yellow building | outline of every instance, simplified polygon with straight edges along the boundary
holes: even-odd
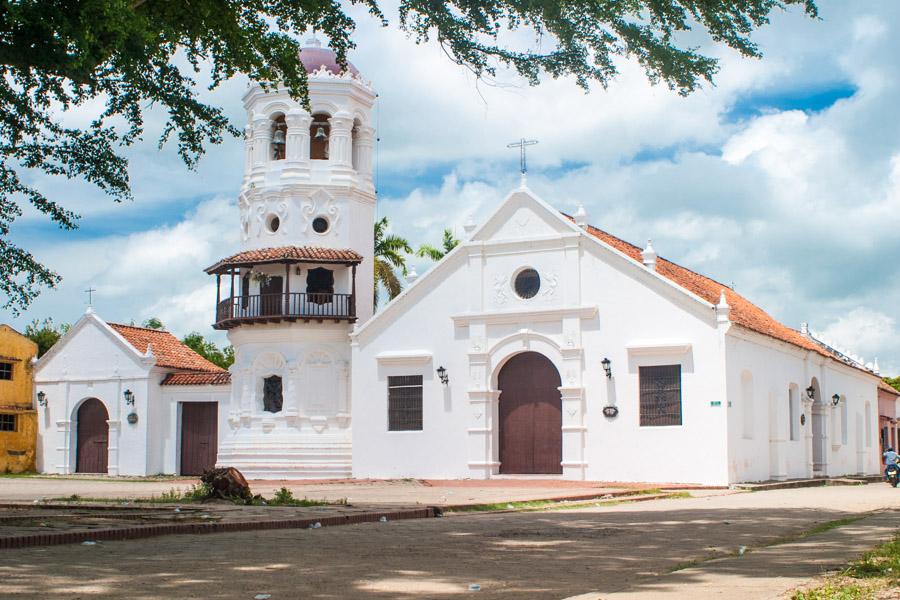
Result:
[[[33,402],[33,360],[37,354],[38,348],[36,344],[7,325],[0,325],[0,473],[33,471],[35,467],[35,458],[37,423],[37,415]]]

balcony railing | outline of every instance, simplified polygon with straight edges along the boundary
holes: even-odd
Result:
[[[215,329],[227,329],[245,322],[272,322],[284,320],[351,320],[356,320],[355,299],[353,294],[314,293],[279,293],[230,297],[221,301],[217,307]]]

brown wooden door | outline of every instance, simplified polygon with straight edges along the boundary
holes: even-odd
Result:
[[[214,467],[217,456],[217,412],[218,404],[214,402],[188,402],[182,404],[181,439],[181,475],[201,475],[203,471]]]
[[[280,276],[270,276],[261,284],[260,291],[260,297],[262,305],[261,315],[281,315],[283,311],[284,298],[283,295],[283,278]]]
[[[561,384],[559,373],[549,359],[537,352],[527,352],[512,357],[499,372],[498,382],[501,393],[499,399],[499,446],[500,474],[562,474],[562,435],[561,396],[558,388]]]
[[[108,413],[102,402],[94,397],[82,403],[77,412],[76,455],[76,472],[83,473],[108,473],[108,452],[109,438]]]

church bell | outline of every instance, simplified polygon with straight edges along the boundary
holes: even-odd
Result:
[[[314,139],[319,140],[319,141],[326,140],[328,136],[327,135],[323,126],[318,126],[317,130],[315,134]]]

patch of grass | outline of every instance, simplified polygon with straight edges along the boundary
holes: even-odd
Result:
[[[318,506],[322,506],[332,504],[346,504],[346,499],[333,503],[322,500],[312,500],[305,497],[301,499],[294,497],[292,491],[286,487],[282,487],[275,492],[274,496],[270,499],[261,499],[260,504],[272,506],[297,506],[301,507]]]
[[[879,591],[900,587],[900,535],[892,540],[876,547],[848,565],[845,570],[828,578],[823,585],[811,589],[796,591],[791,600],[865,600],[877,598]]]

